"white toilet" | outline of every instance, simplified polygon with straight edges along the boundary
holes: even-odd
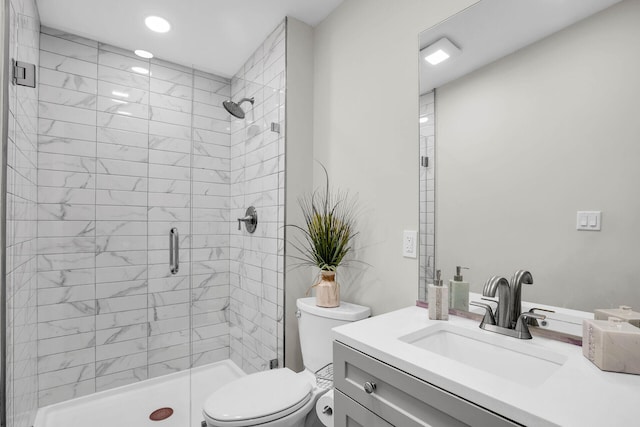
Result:
[[[317,386],[315,372],[332,362],[332,342],[331,329],[337,326],[369,317],[371,308],[343,302],[337,308],[323,308],[315,305],[315,297],[297,299],[297,312],[301,349],[305,369],[298,374],[287,368],[277,369],[250,374],[226,384],[208,397],[204,403],[203,414],[208,427],[243,427],[260,425],[262,427],[303,427],[306,416],[314,409],[317,398],[328,390]]]

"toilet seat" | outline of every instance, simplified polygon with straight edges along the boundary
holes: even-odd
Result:
[[[203,409],[204,414],[215,426],[236,427],[261,424],[287,416],[304,406],[311,397],[313,385],[303,376],[297,374],[287,368],[281,368],[248,375],[223,386],[206,399]]]

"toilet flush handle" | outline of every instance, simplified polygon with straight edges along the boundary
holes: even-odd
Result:
[[[295,314],[296,318],[300,318],[301,316],[301,312],[300,310],[296,310]]]

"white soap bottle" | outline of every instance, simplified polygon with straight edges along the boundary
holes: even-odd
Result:
[[[466,267],[456,266],[456,273],[453,278],[449,283],[449,307],[453,309],[464,311],[469,311],[469,283],[464,281],[461,270],[464,269],[469,269]]]
[[[441,277],[441,270],[437,270],[435,284],[428,284],[428,305],[429,319],[434,320],[448,320],[448,293],[449,289],[443,285]]]

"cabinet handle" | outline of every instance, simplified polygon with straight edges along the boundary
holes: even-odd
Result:
[[[363,387],[365,392],[368,394],[372,394],[376,389],[376,383],[367,381],[368,382],[365,382]]]

